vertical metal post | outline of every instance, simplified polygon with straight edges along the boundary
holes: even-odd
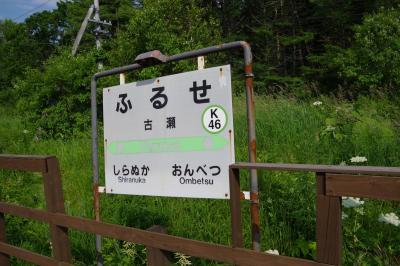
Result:
[[[247,43],[243,44],[245,65],[244,68],[245,73],[246,95],[247,111],[248,133],[248,156],[250,162],[256,162],[256,134],[255,119],[254,98],[253,83],[254,75],[252,71],[252,55],[250,47]],[[251,185],[250,191],[251,209],[251,217],[252,239],[252,248],[257,251],[260,251],[260,228],[259,205],[258,188],[258,184],[257,169],[250,169]]]
[[[100,221],[100,198],[99,200],[100,195],[98,191],[99,175],[98,164],[97,129],[97,113],[96,94],[97,96],[96,89],[96,85],[94,85],[95,89],[94,94],[95,96],[93,104],[93,96],[91,100],[92,108],[92,112],[95,111],[95,121],[92,122],[92,141],[95,140],[95,143],[92,148],[95,153],[95,159],[93,156],[93,166],[96,165],[95,167],[93,179],[94,183],[93,189],[94,197],[94,205],[95,217],[96,221]],[[101,49],[101,41],[100,37],[101,27],[99,23],[100,21],[100,13],[99,0],[94,0],[94,9],[95,13],[94,15],[94,19],[96,23],[95,35],[96,43],[96,49],[99,50]],[[103,266],[103,260],[101,252],[102,248],[102,242],[101,235],[96,234],[95,239],[96,237],[96,258],[98,266]],[[98,68],[99,70],[103,69],[103,62],[98,60]],[[93,138],[93,130],[95,130],[96,134],[95,138]],[[96,82],[94,79],[91,83]],[[93,120],[93,112],[92,114],[92,120]]]
[[[98,145],[97,122],[97,106],[96,79],[94,76],[91,81],[91,116],[92,138],[92,162],[93,184],[94,205],[95,219],[96,221],[100,221],[100,195],[98,191],[99,181],[99,174],[98,151]],[[101,254],[102,246],[102,242],[101,235],[96,234],[96,254],[97,266],[103,266],[103,259]]]

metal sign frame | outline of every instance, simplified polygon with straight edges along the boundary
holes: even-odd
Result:
[[[113,75],[120,74],[130,71],[137,70],[160,64],[169,63],[202,56],[213,53],[222,52],[230,50],[239,49],[243,50],[246,93],[247,119],[248,131],[248,158],[249,162],[256,162],[256,139],[255,118],[254,101],[253,82],[254,76],[252,70],[252,54],[250,45],[244,41],[236,41],[182,53],[170,56],[166,56],[157,50],[141,54],[136,57],[134,64],[124,66],[101,72],[94,74],[91,80],[91,114],[92,158],[93,189],[94,197],[94,202],[95,220],[100,222],[99,177],[97,117],[97,80],[101,78]],[[251,186],[250,197],[251,202],[252,244],[254,250],[260,250],[260,232],[259,209],[257,169],[250,169]],[[101,236],[96,234],[96,248],[98,265],[102,265],[101,252]]]

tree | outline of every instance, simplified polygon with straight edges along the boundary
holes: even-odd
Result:
[[[0,21],[0,70],[0,91],[3,95],[3,97],[8,97],[9,95],[7,90],[11,87],[11,82],[14,78],[22,75],[27,66],[36,67],[41,64],[40,58],[40,52],[38,48],[38,43],[27,33],[27,25],[15,23],[10,20]]]
[[[19,95],[18,110],[24,113],[34,131],[46,136],[53,137],[69,136],[86,129],[89,125],[90,95],[89,85],[91,76],[97,71],[96,64],[97,51],[92,46],[92,50],[88,50],[89,46],[78,54],[75,58],[70,55],[69,47],[58,48],[44,64],[42,69],[28,69],[25,76],[15,83],[14,92]],[[111,51],[105,53],[111,65],[131,64],[136,55],[142,52],[157,49],[167,54],[173,54],[220,42],[219,26],[215,19],[209,16],[207,9],[201,7],[196,0],[187,1],[173,0],[149,0],[143,2],[143,7],[139,9],[133,9],[135,14],[131,19],[125,30],[117,29],[117,39],[109,45]],[[196,64],[185,62],[177,64],[165,66],[165,72],[186,70],[193,68]],[[153,69],[146,69],[140,74],[141,78],[153,77],[161,73]]]
[[[355,42],[350,48],[339,51],[333,59],[335,64],[338,68],[339,75],[348,82],[354,84],[361,91],[367,91],[371,88],[384,87],[393,91],[398,89],[400,85],[400,10],[391,9],[387,11],[383,10],[373,15],[366,16],[361,25],[355,26]]]
[[[119,31],[116,39],[113,44],[109,57],[110,63],[113,65],[131,64],[137,55],[141,53],[153,50],[159,50],[166,55],[170,55],[207,46],[217,44],[221,42],[221,38],[220,29],[218,21],[210,10],[212,6],[203,7],[200,0],[190,0],[186,1],[176,0],[144,0],[142,9],[135,9],[134,13],[125,30]],[[170,66],[163,67],[165,73],[192,69],[197,64],[181,62]],[[160,69],[152,69],[143,70],[141,78],[147,78],[156,76],[161,74]]]

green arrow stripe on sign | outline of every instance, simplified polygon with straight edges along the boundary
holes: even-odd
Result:
[[[228,144],[227,140],[221,136],[217,135],[210,136],[198,136],[190,137],[170,138],[166,138],[146,140],[138,140],[116,141],[110,143],[107,148],[109,152],[115,155],[122,154],[152,153],[173,152],[207,151],[216,151],[221,149]]]

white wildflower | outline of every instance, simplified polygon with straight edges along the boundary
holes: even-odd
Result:
[[[121,252],[122,253],[132,258],[136,256],[137,254],[137,248],[135,243],[127,242],[124,241],[123,244],[123,248]]]
[[[275,255],[279,255],[279,251],[275,249],[274,250],[270,249],[268,250],[266,250],[265,253]]]
[[[322,105],[322,102],[320,101],[316,101],[312,103],[314,104],[312,105],[317,106]]]
[[[360,198],[346,197],[342,197],[342,205],[346,208],[350,208],[357,207],[364,204],[364,201],[360,200]]]
[[[25,129],[23,131],[24,135],[25,134],[29,133],[29,131]]]
[[[348,215],[344,212],[342,210],[342,216],[341,217],[343,221],[344,219],[348,218]]]
[[[361,215],[364,215],[364,208],[362,207],[358,208],[356,208],[355,211]]]
[[[178,259],[177,264],[177,265],[182,266],[187,266],[192,265],[191,261],[190,260],[191,257],[183,254],[181,253],[175,253],[175,258]]]
[[[354,157],[353,157],[349,160],[353,163],[358,163],[367,162],[367,158],[363,156],[356,156]]]
[[[338,165],[342,166],[346,166],[347,165],[345,161],[343,161]]]
[[[398,216],[395,213],[391,212],[393,213],[381,214],[380,216],[378,220],[378,221],[383,222],[389,224],[391,224],[395,226],[399,226],[400,224],[400,220]]]

